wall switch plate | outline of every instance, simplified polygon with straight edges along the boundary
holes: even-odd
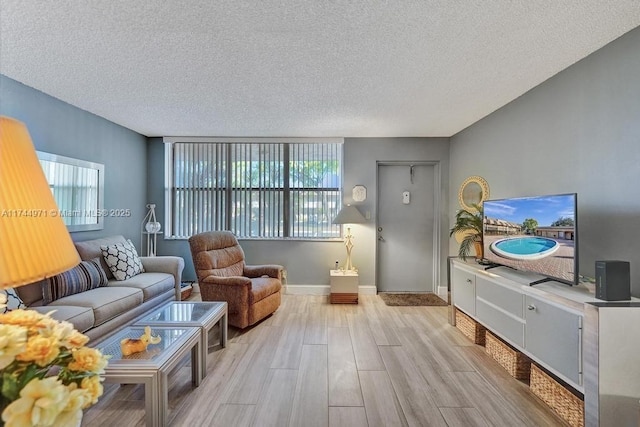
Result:
[[[410,204],[410,193],[409,191],[405,191],[404,193],[403,191],[402,198],[403,204]]]

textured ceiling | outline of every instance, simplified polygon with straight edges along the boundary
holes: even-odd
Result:
[[[479,120],[609,42],[640,25],[640,0],[379,0],[256,0],[252,1],[170,0],[0,0],[0,73],[147,136],[450,136]]]

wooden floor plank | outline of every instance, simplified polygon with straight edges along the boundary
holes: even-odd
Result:
[[[471,402],[471,406],[477,408],[490,425],[497,426],[538,426],[541,420],[530,420],[517,408],[510,405],[505,397],[495,392],[477,372],[445,372],[451,382],[457,383],[460,388],[464,392],[467,399]]]
[[[409,357],[427,383],[436,391],[433,396],[434,401],[438,407],[446,406],[455,407],[461,407],[468,406],[470,403],[463,392],[459,388],[458,384],[450,381],[444,376],[445,368],[449,367],[448,363],[443,363],[437,358],[432,357],[432,348],[427,346],[420,339],[414,329],[410,328],[398,329],[400,339],[407,356]],[[451,359],[462,358],[459,353],[449,348],[448,352],[457,355]],[[469,371],[472,371],[469,364],[465,362]]]
[[[255,416],[252,423],[253,426],[271,426],[275,427],[288,425],[291,413],[298,372],[297,370],[279,369],[271,369],[267,377],[263,391],[262,396],[256,409]]]
[[[207,369],[207,375],[199,387],[193,390],[185,396],[183,405],[169,416],[174,420],[172,425],[179,426],[207,425],[212,422],[213,417],[218,408],[228,396],[231,387],[234,383],[234,379],[240,379],[244,376],[235,371],[251,347],[247,344],[228,343],[226,348],[208,356]],[[194,410],[194,408],[202,408],[202,410]]]
[[[298,374],[290,422],[289,426],[293,427],[302,426],[310,427],[315,426],[328,426],[328,386],[327,345],[303,345],[302,358]]]
[[[298,369],[302,350],[303,341],[305,333],[307,318],[308,313],[290,313],[287,317],[285,325],[283,326],[279,341],[276,345],[276,349],[270,367],[273,369]]]
[[[424,331],[428,331],[429,336],[432,340],[436,340],[443,345],[452,346],[471,346],[476,345],[454,327],[448,324],[446,320],[446,311],[435,310],[441,307],[424,307],[429,309],[424,310],[420,313],[412,313],[406,315],[407,321],[411,323],[415,328],[419,328]]]
[[[400,345],[395,329],[387,320],[384,309],[374,302],[376,300],[367,299],[363,306],[371,332],[376,344],[379,346],[384,345]]]
[[[326,302],[319,300],[311,304],[310,303],[303,342],[305,344],[317,344],[326,345],[328,342],[327,332],[328,316],[328,311],[325,307]]]
[[[364,407],[332,407],[329,408],[329,427],[367,427],[368,425],[366,414]]]
[[[432,425],[445,422],[451,426],[559,426],[564,425],[543,402],[532,394],[526,383],[512,378],[480,348],[447,323],[447,307],[387,307],[377,295],[361,296],[359,304],[329,304],[326,296],[283,295],[282,304],[274,315],[243,330],[230,327],[228,347],[212,346],[207,357],[207,375],[198,388],[191,385],[189,361],[186,357],[169,376],[169,426],[176,427],[223,425],[257,425],[377,426]],[[144,389],[141,385],[105,385],[105,392],[98,403],[84,412],[82,426],[145,426]],[[214,327],[213,342],[220,332]],[[273,365],[289,369],[272,369]]]
[[[420,308],[416,307],[388,306],[378,295],[365,295],[365,301],[375,305],[379,315],[384,322],[386,324],[391,327],[396,328],[410,327],[411,325],[406,322],[404,318],[404,313],[409,312],[415,312]]]
[[[381,347],[380,351],[396,395],[401,406],[405,417],[409,425],[414,425],[418,426],[425,425],[446,427],[446,423],[434,401],[438,392],[428,384],[418,369],[408,356],[402,347],[396,346]]]
[[[385,368],[379,353],[378,347],[372,334],[368,323],[362,314],[357,315],[351,314],[346,315],[352,342],[355,358],[358,370],[384,370]]]
[[[443,416],[449,427],[488,427],[490,426],[479,411],[475,408],[454,408],[446,407],[440,409]]]
[[[356,363],[353,351],[351,339],[348,328],[328,328],[328,376],[329,398],[329,406],[363,406],[363,401]]]
[[[405,417],[388,375],[386,371],[359,371],[367,419],[370,426],[392,427],[401,426],[408,426],[407,421]]]
[[[235,427],[249,427],[255,410],[255,405],[222,404],[218,410],[209,425],[213,427],[227,427],[232,425]]]
[[[109,427],[136,426],[145,426],[145,413],[144,402],[121,400],[118,399],[117,403],[110,401],[105,405],[101,405],[100,402],[89,409],[84,411],[82,422],[82,426],[105,426]],[[105,397],[102,401],[107,401]]]
[[[426,361],[435,369],[446,371],[474,371],[473,367],[459,351],[457,351],[457,346],[450,346],[443,343],[436,338],[430,338],[428,332],[420,328],[403,328],[398,330],[398,338],[402,346],[407,347],[409,353]]]
[[[346,316],[348,313],[352,311],[349,304],[329,304],[326,306],[328,311],[327,322],[327,327],[348,327]]]
[[[229,394],[224,403],[243,404],[257,404],[261,396],[261,391],[273,360],[282,331],[282,327],[266,326],[262,329],[263,333],[249,348],[247,352],[240,361],[236,371],[239,374],[232,377],[231,382],[231,386]]]
[[[470,364],[479,374],[490,388],[505,398],[511,406],[516,408],[524,414],[523,417],[529,420],[534,420],[541,425],[552,426],[565,424],[550,410],[548,406],[535,396],[525,382],[517,381],[512,378],[508,372],[487,354],[484,347],[475,345],[471,347],[458,347],[457,351],[463,354]]]

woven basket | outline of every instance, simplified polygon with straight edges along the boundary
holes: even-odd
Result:
[[[584,401],[575,395],[536,365],[532,363],[531,370],[530,385],[531,391],[548,405],[561,418],[567,422],[570,426],[579,427],[584,426]]]
[[[185,286],[187,287],[182,287],[181,292],[181,300],[183,301],[190,297],[192,292],[192,286]]]
[[[456,326],[462,333],[476,344],[483,346],[485,345],[485,336],[486,328],[456,308]]]
[[[531,360],[524,354],[514,349],[491,333],[487,330],[486,337],[485,351],[505,369],[513,377],[520,380],[529,380],[531,365]]]

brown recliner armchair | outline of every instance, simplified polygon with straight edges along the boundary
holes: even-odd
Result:
[[[283,267],[279,265],[250,266],[245,264],[244,253],[235,236],[230,231],[212,231],[194,235],[189,238],[189,243],[193,261],[203,301],[226,301],[228,305],[228,323],[241,329],[254,324],[277,310],[281,301],[282,275]]]

